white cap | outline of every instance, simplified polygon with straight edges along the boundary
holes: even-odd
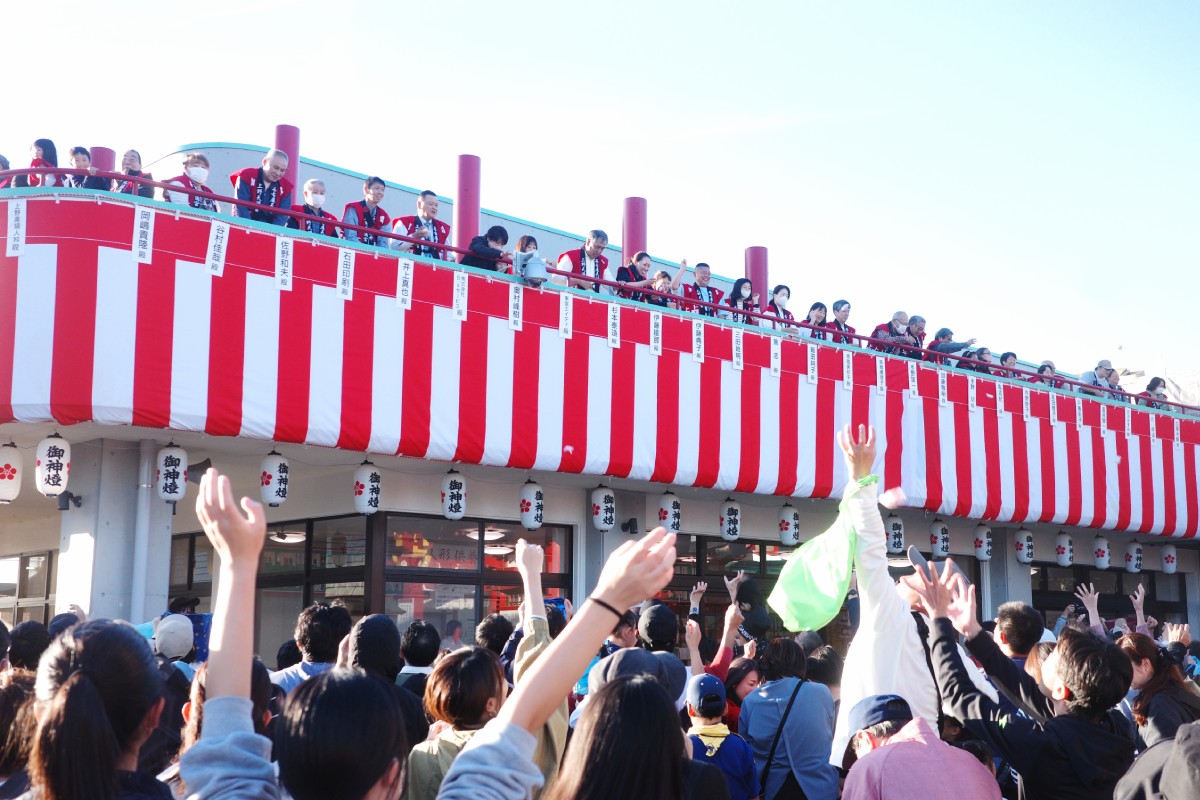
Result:
[[[171,614],[158,621],[153,639],[155,650],[158,654],[168,658],[181,658],[188,655],[194,647],[194,632],[191,620],[186,616],[179,614]]]

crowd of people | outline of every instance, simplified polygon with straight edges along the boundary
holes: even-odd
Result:
[[[664,269],[654,270],[651,255],[641,250],[614,271],[606,254],[608,235],[601,229],[590,230],[582,246],[559,255],[551,282],[749,325],[767,327],[789,336],[861,346],[880,352],[948,365],[989,376],[1017,379],[1061,389],[1067,387],[1051,360],[1043,360],[1033,375],[1019,365],[1016,353],[1006,350],[996,359],[989,347],[975,347],[976,338],[955,342],[951,328],[939,328],[927,344],[926,318],[898,311],[862,338],[848,322],[852,304],[844,299],[834,302],[831,320],[825,303],[815,301],[801,321],[789,309],[791,290],[785,283],[774,286],[766,303],[750,278],[737,278],[728,294],[714,284],[708,263],[696,263],[689,283],[686,258],[673,277]],[[363,198],[346,204],[340,219],[326,210],[326,183],[316,177],[303,182],[301,202],[294,202],[294,188],[286,178],[289,154],[270,148],[259,166],[247,167],[229,176],[237,202],[228,210],[239,217],[322,235],[513,274],[513,252],[539,255],[536,237],[525,235],[508,251],[509,232],[500,224],[473,238],[463,254],[449,246],[451,225],[437,218],[439,197],[428,189],[418,195],[415,214],[393,218],[382,206],[388,184],[377,175],[363,181]],[[154,188],[131,179],[154,180],[142,170],[141,154],[131,149],[123,154],[120,168],[126,179],[99,179],[86,147],[71,148],[71,168],[83,174],[45,172],[58,167],[57,146],[49,139],[36,139],[31,148],[31,166],[43,173],[14,176],[12,186],[58,185],[154,197]],[[182,173],[164,183],[191,191],[162,190],[162,200],[220,213],[222,207],[208,183],[210,163],[204,152],[185,153]],[[1069,386],[1078,392],[1123,401],[1131,400],[1110,360],[1104,359]],[[1170,410],[1164,379],[1155,376],[1133,399],[1142,406]],[[0,171],[9,169],[9,161],[0,155]],[[0,190],[9,180],[0,178]]]
[[[1025,602],[1005,602],[990,621],[979,619],[974,587],[952,560],[931,563],[910,547],[911,574],[892,580],[875,483],[873,431],[839,435],[850,479],[843,511],[853,521],[858,623],[845,658],[810,630],[767,638],[772,621],[754,580],[740,574],[725,579],[728,602],[720,631],[707,631],[700,611],[707,584],[694,585],[686,619],[658,599],[677,565],[674,536],[661,529],[618,546],[580,607],[542,599],[543,548],[521,540],[514,551],[524,600],[514,617],[492,613],[477,625],[472,646],[456,621],[439,632],[431,622],[370,615],[354,621],[345,606],[316,603],[303,610],[271,671],[253,653],[255,581],[266,532],[262,507],[253,500],[235,503],[229,479],[210,469],[202,478],[196,512],[220,562],[211,628],[202,649],[187,613],[196,598],[177,598],[164,616],[149,625],[86,619],[82,609],[0,631],[0,796],[65,800],[88,798],[335,798],[479,800],[598,798],[819,800],[881,798],[1195,798],[1200,792],[1200,650],[1186,627],[1147,617],[1142,589],[1130,597],[1134,620],[1107,628],[1094,587],[1083,585],[1053,627]]]

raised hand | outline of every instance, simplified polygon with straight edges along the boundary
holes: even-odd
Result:
[[[737,590],[740,583],[746,579],[745,570],[738,570],[733,578],[723,578],[726,587],[731,601],[736,603]]]
[[[693,587],[690,593],[690,605],[694,608],[699,608],[702,598],[708,587],[707,582],[703,581],[698,581]]]
[[[752,660],[756,658],[757,654],[757,639],[752,639],[747,644],[744,649],[744,655]]]
[[[873,427],[859,424],[857,437],[853,437],[850,425],[846,425],[843,430],[838,432],[837,440],[845,458],[848,470],[852,479],[857,480],[869,475],[875,459],[875,433]]]
[[[694,619],[687,619],[685,629],[685,643],[689,649],[694,648],[698,648],[702,637],[702,633],[699,625]]]
[[[1099,594],[1095,589],[1093,584],[1080,584],[1077,588],[1075,594],[1081,601],[1085,607],[1089,617],[1089,624],[1104,624],[1098,612]]]
[[[1129,597],[1134,610],[1136,619],[1135,626],[1143,626],[1146,622],[1144,611],[1145,587],[1140,582],[1137,588]]]
[[[196,504],[197,516],[206,535],[215,550],[226,563],[257,567],[257,562],[265,541],[266,529],[262,506],[259,502],[243,497],[240,511],[234,500],[229,479],[211,467],[201,478]]]
[[[519,539],[516,545],[515,555],[519,573],[523,576],[541,575],[544,556],[544,551],[541,545],[528,543],[525,539]]]
[[[1185,623],[1178,624],[1168,622],[1164,624],[1164,631],[1168,643],[1178,642],[1186,646],[1190,645],[1192,641],[1189,624]]]
[[[676,557],[675,534],[669,533],[660,526],[638,540],[626,541],[610,556],[603,569],[595,590],[594,596],[619,609],[629,608],[659,593],[671,578]]]

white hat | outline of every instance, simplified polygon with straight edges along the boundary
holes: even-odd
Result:
[[[170,659],[186,657],[194,649],[194,632],[191,620],[186,616],[179,614],[173,614],[163,618],[158,622],[153,639],[155,649],[158,654]]]

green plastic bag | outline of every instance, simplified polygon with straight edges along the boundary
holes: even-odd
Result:
[[[872,475],[850,485],[840,504],[838,517],[828,529],[802,545],[794,552],[781,572],[774,589],[768,599],[769,606],[781,617],[785,629],[790,631],[817,630],[825,626],[839,613],[849,589],[857,541],[857,533],[846,511],[846,501],[858,490],[877,481],[879,477]]]

